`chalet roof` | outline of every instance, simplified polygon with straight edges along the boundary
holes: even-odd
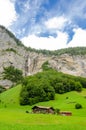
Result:
[[[43,109],[52,109],[50,108],[54,109],[52,107],[48,107],[42,106],[34,106],[32,109],[38,108]]]

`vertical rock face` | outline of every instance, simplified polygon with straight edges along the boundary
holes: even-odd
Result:
[[[56,57],[57,56],[52,57],[50,61],[49,61],[52,67],[57,70],[62,72],[65,73],[73,75],[78,76],[86,77],[86,55],[78,55],[76,56],[67,54],[63,54],[63,55]]]
[[[11,34],[4,28],[0,26],[0,85],[7,86],[7,87],[12,85],[12,83],[11,82],[6,80],[2,80],[2,77],[3,67],[6,67],[12,65],[16,68],[22,70],[24,76],[31,75],[36,74],[34,73],[41,72],[42,70],[42,64],[47,61],[49,61],[48,62],[50,66],[51,67],[57,70],[57,71],[61,71],[61,72],[73,75],[86,77],[86,55],[77,55],[63,54],[59,56],[49,56],[51,57],[41,54],[43,53],[39,53],[27,51],[25,47],[22,44],[16,43],[19,42],[13,35],[14,34]]]
[[[27,51],[25,47],[23,46],[21,45],[23,44],[18,45],[16,41],[14,36],[9,34],[9,32],[4,28],[0,26],[0,85],[9,86],[13,85],[12,84],[10,81],[4,80],[3,82],[2,77],[3,67],[7,67],[11,65],[15,66],[14,67],[19,69],[23,71],[23,75],[25,76],[34,74],[42,70],[41,67],[42,63],[46,61],[46,56],[41,55],[43,54],[38,54],[34,52],[31,52]]]
[[[2,27],[0,27],[0,77],[1,81],[0,79],[0,84],[6,86],[11,85],[13,84],[9,81],[8,83],[7,80],[4,80],[3,82],[2,77],[3,67],[6,67],[12,65],[16,67],[17,68],[18,68],[23,71],[24,76],[25,74],[25,59],[26,51],[24,47],[22,46],[18,46],[14,38],[10,36],[6,29]]]

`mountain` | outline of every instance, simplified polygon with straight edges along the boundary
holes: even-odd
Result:
[[[86,48],[82,47],[77,48],[73,48],[63,49],[55,51],[41,50],[37,50],[25,47],[11,32],[4,27],[2,26],[0,26],[0,85],[7,87],[12,85],[12,82],[11,82],[7,80],[3,80],[2,77],[3,67],[6,67],[12,65],[16,68],[17,68],[23,71],[23,75],[25,76],[34,74],[38,72],[42,71],[43,67],[42,69],[44,63],[48,62],[48,66],[57,70],[57,71],[61,71],[61,72],[73,75],[86,77]]]

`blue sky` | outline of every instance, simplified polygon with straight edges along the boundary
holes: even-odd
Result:
[[[0,24],[3,25],[12,31],[15,35],[18,38],[22,41],[24,45],[30,47],[38,49],[42,49],[55,50],[63,48],[81,46],[86,46],[86,0],[40,0],[0,0]]]

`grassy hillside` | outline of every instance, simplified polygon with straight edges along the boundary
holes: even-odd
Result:
[[[1,107],[5,107],[12,106],[10,107],[14,106],[13,107],[15,106],[19,106],[19,96],[21,88],[21,85],[19,85],[6,91],[1,94],[0,95],[0,102],[1,100],[0,105]]]
[[[73,113],[73,115],[80,115],[80,111],[81,112],[81,116],[84,116],[85,113],[84,113],[86,110],[86,89],[82,89],[84,90],[82,92],[78,92],[74,91],[62,94],[56,94],[55,96],[55,100],[52,100],[50,101],[37,103],[37,105],[46,106],[51,106],[55,108],[59,108],[62,111],[72,111]],[[11,107],[18,107],[20,106],[19,103],[19,96],[21,88],[21,85],[19,85],[15,87],[10,89],[9,90],[4,92],[1,95],[0,93],[0,98],[1,102],[0,103],[0,107],[5,107],[3,108],[8,107],[6,108]],[[82,105],[83,109],[79,110],[79,112],[75,109],[75,105],[76,103],[80,103]],[[27,109],[31,109],[32,106],[26,106],[27,107],[29,108]],[[23,106],[22,105],[22,109],[24,107],[25,109],[25,106]]]
[[[45,102],[41,102],[35,105],[49,106],[53,106],[54,108],[58,108],[62,111],[70,111],[72,112],[72,116],[66,117],[68,116],[63,116],[48,114],[36,114],[26,113],[26,110],[31,111],[32,106],[19,106],[19,94],[21,89],[21,85],[19,85],[15,87],[10,89],[7,91],[1,94],[0,95],[0,101],[1,99],[0,106],[0,129],[3,130],[24,130],[48,130],[46,129],[53,130],[58,130],[56,129],[63,130],[85,130],[86,128],[86,89],[83,89],[83,91],[79,93],[80,92],[74,92],[76,91],[66,93],[64,94],[56,94],[55,100]],[[78,103],[82,104],[83,108],[78,110],[76,109],[75,108],[75,104]]]
[[[56,94],[56,97],[54,101],[51,101],[38,103],[38,105],[51,106],[55,108],[58,108],[62,111],[71,111],[73,114],[73,116],[77,115],[78,116],[86,116],[85,112],[86,110],[86,98],[85,97],[86,93],[86,89],[82,89],[84,90],[80,93],[73,91],[75,92],[70,92],[63,94]],[[84,108],[80,110],[76,110],[75,108],[75,105],[76,103],[80,103],[83,107]]]

